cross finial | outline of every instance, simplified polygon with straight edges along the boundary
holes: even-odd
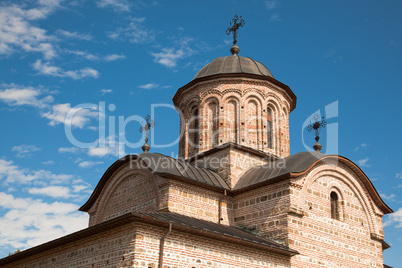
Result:
[[[319,151],[318,152],[322,149],[322,145],[319,142],[319,138],[320,128],[325,128],[325,127],[327,123],[324,119],[324,117],[323,116],[321,121],[319,121],[320,118],[318,114],[316,114],[313,118],[313,120],[316,122],[312,123],[311,124],[311,120],[307,128],[307,129],[310,133],[313,129],[315,133],[315,138],[316,142],[313,147],[315,151]]]
[[[142,133],[145,131],[145,142],[143,146],[142,147],[143,152],[146,153],[150,150],[150,147],[147,142],[148,142],[148,137],[150,128],[153,128],[155,125],[155,123],[153,119],[152,121],[150,115],[147,115],[145,119],[146,121],[146,123],[140,127],[139,131]]]
[[[233,45],[230,51],[231,51],[233,55],[237,55],[240,50],[236,44],[237,44],[237,32],[239,28],[244,26],[245,22],[242,18],[240,15],[240,17],[236,15],[233,18],[231,23],[230,24],[231,28],[230,26],[226,31],[226,34],[229,35],[232,33],[233,33]]]

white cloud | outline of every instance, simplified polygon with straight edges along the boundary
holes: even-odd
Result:
[[[42,162],[42,164],[47,165],[52,165],[56,163],[52,160],[47,160],[49,161]]]
[[[402,178],[402,173],[397,173],[396,176],[396,178]]]
[[[118,137],[114,136],[109,136],[104,139],[99,139],[95,142],[99,145],[88,148],[87,152],[89,156],[102,157],[104,157],[110,155],[116,156],[120,156],[124,155],[124,144],[118,140]]]
[[[96,165],[103,164],[103,162],[99,161],[84,161],[78,164],[78,166],[82,168],[88,168],[92,167]]]
[[[371,166],[367,163],[369,161],[369,157],[366,157],[366,158],[358,160],[357,162],[359,166],[363,167],[367,167]]]
[[[43,90],[31,87],[26,87],[14,84],[1,84],[0,87],[4,89],[0,91],[0,100],[6,103],[11,106],[20,106],[25,105],[37,107],[42,108],[47,106],[51,102],[55,99],[49,95],[42,98],[37,98],[45,92]]]
[[[41,60],[37,60],[33,65],[34,70],[38,71],[38,74],[49,75],[49,76],[60,77],[68,77],[74,79],[74,80],[81,79],[89,77],[93,78],[97,78],[99,77],[99,73],[97,70],[87,67],[77,70],[72,70],[66,71],[57,66],[53,66],[48,62],[42,63],[42,61]]]
[[[68,147],[62,147],[58,149],[59,153],[75,153],[73,154],[81,153],[85,153],[90,156],[97,157],[104,157],[110,155],[119,157],[125,155],[124,147],[124,143],[118,140],[117,136],[108,136],[108,137],[96,140],[97,146],[93,146],[88,148]],[[84,161],[78,165],[82,167],[92,166],[98,164],[102,164],[103,162]],[[79,159],[75,162],[81,162],[81,159]]]
[[[25,198],[18,198],[6,193],[0,192],[0,208],[9,210],[0,219],[0,228],[2,236],[1,246],[9,246],[22,249],[32,247],[87,227],[88,217],[86,213],[78,212],[78,207],[76,204],[59,202],[47,203],[39,199]]]
[[[55,40],[55,38],[47,35],[45,30],[32,25],[32,21],[45,18],[59,5],[59,1],[53,1],[52,4],[48,1],[38,8],[24,9],[20,6],[14,4],[7,6],[3,5],[0,9],[0,54],[6,55],[10,55],[18,51],[31,52],[37,52],[42,53],[45,59],[49,59],[54,58],[57,54],[54,47],[51,42]]]
[[[176,66],[179,59],[182,59],[190,56],[194,54],[196,52],[191,48],[190,44],[193,40],[192,38],[184,37],[186,38],[182,38],[177,42],[180,47],[179,49],[169,48],[162,48],[161,52],[157,53],[151,53],[154,57],[154,62],[159,63],[167,67],[171,68]]]
[[[110,8],[117,12],[129,12],[130,10],[130,6],[128,1],[124,0],[98,0],[97,2],[97,6],[101,8]]]
[[[159,84],[153,83],[150,83],[146,84],[138,86],[139,88],[146,89],[151,89],[158,88],[159,86]]]
[[[60,29],[56,31],[58,32],[57,33],[67,38],[76,39],[82,40],[89,41],[93,40],[93,36],[90,34],[84,33],[72,32]]]
[[[47,186],[49,187],[39,188],[31,188],[27,191],[31,194],[42,195],[49,196],[55,198],[67,198],[71,197],[70,193],[70,189],[68,187],[60,186]]]
[[[67,182],[73,179],[73,175],[59,174],[55,174],[49,171],[43,170],[33,170],[23,169],[15,165],[14,165],[13,161],[8,161],[0,158],[0,179],[3,183],[7,185],[12,183],[25,184],[30,184],[33,182],[50,183],[54,184],[63,183]]]
[[[90,187],[87,185],[73,185],[73,192],[75,193],[82,192],[82,191],[87,189]]]
[[[12,151],[17,152],[17,154],[16,156],[20,158],[27,158],[33,156],[32,152],[40,151],[42,149],[40,148],[39,148],[34,145],[19,145],[21,146],[16,146],[12,147]]]
[[[117,39],[124,40],[128,40],[133,43],[147,43],[151,42],[155,39],[155,35],[153,31],[149,30],[144,26],[143,25],[144,20],[145,22],[145,18],[132,18],[130,23],[125,27],[123,28],[119,28],[114,31],[109,33],[108,36],[109,38],[117,40]]]
[[[117,60],[121,59],[125,59],[126,57],[124,55],[112,54],[110,55],[106,55],[104,59],[104,60],[108,62]]]
[[[98,118],[99,115],[97,110],[92,109],[71,107],[71,103],[66,103],[64,104],[59,104],[53,105],[51,110],[47,112],[42,114],[42,116],[50,120],[50,125],[53,126],[57,125],[61,123],[74,127],[82,128],[93,118]]]
[[[402,208],[400,208],[395,212],[393,213],[388,216],[388,220],[383,223],[384,227],[394,225],[396,229],[397,228],[402,228]]]
[[[388,201],[394,201],[396,196],[395,194],[389,194],[391,195],[384,194],[380,194],[380,195],[382,198],[387,200]]]

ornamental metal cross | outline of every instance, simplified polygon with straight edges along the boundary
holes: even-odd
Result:
[[[237,43],[237,32],[239,28],[244,26],[245,22],[240,15],[240,17],[239,17],[236,15],[235,15],[230,24],[231,27],[230,27],[226,30],[226,34],[229,35],[233,32],[233,45],[236,45]],[[239,21],[239,22],[236,21],[240,20]]]
[[[315,133],[315,138],[316,142],[313,147],[315,150],[316,151],[320,151],[322,147],[320,143],[318,142],[320,137],[319,138],[320,130],[321,128],[325,128],[325,127],[327,123],[324,119],[324,117],[323,116],[321,121],[319,121],[320,117],[318,114],[315,114],[314,118],[313,116],[314,123],[309,122],[311,123],[307,126],[307,129],[310,133],[313,129]]]
[[[150,147],[147,143],[148,141],[149,130],[155,126],[155,123],[153,119],[152,121],[150,115],[147,115],[145,119],[146,121],[146,123],[140,127],[139,131],[142,133],[145,131],[145,142],[143,146],[142,147],[143,151],[146,153],[149,151]]]

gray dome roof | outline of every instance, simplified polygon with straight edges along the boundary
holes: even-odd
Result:
[[[233,56],[219,57],[217,58],[210,63],[204,66],[196,75],[194,79],[215,75],[220,74],[251,74],[263,76],[268,76],[274,78],[268,68],[261,63],[252,59],[248,57],[242,57],[235,55],[231,55]]]

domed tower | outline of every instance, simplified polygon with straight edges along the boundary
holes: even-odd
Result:
[[[234,185],[241,174],[251,166],[265,164],[271,160],[289,156],[289,113],[296,108],[296,96],[288,86],[275,79],[269,69],[263,64],[249,57],[242,57],[238,55],[240,50],[235,43],[230,50],[232,55],[217,58],[205,66],[198,72],[193,80],[179,89],[173,98],[174,105],[181,114],[179,156],[194,163],[202,163],[208,167],[218,171],[222,176],[227,178],[230,185]],[[217,164],[213,167],[205,163],[218,154],[221,163],[225,158],[228,163],[224,164]],[[240,161],[242,165],[236,164],[234,158]],[[238,174],[233,176],[234,169]]]

